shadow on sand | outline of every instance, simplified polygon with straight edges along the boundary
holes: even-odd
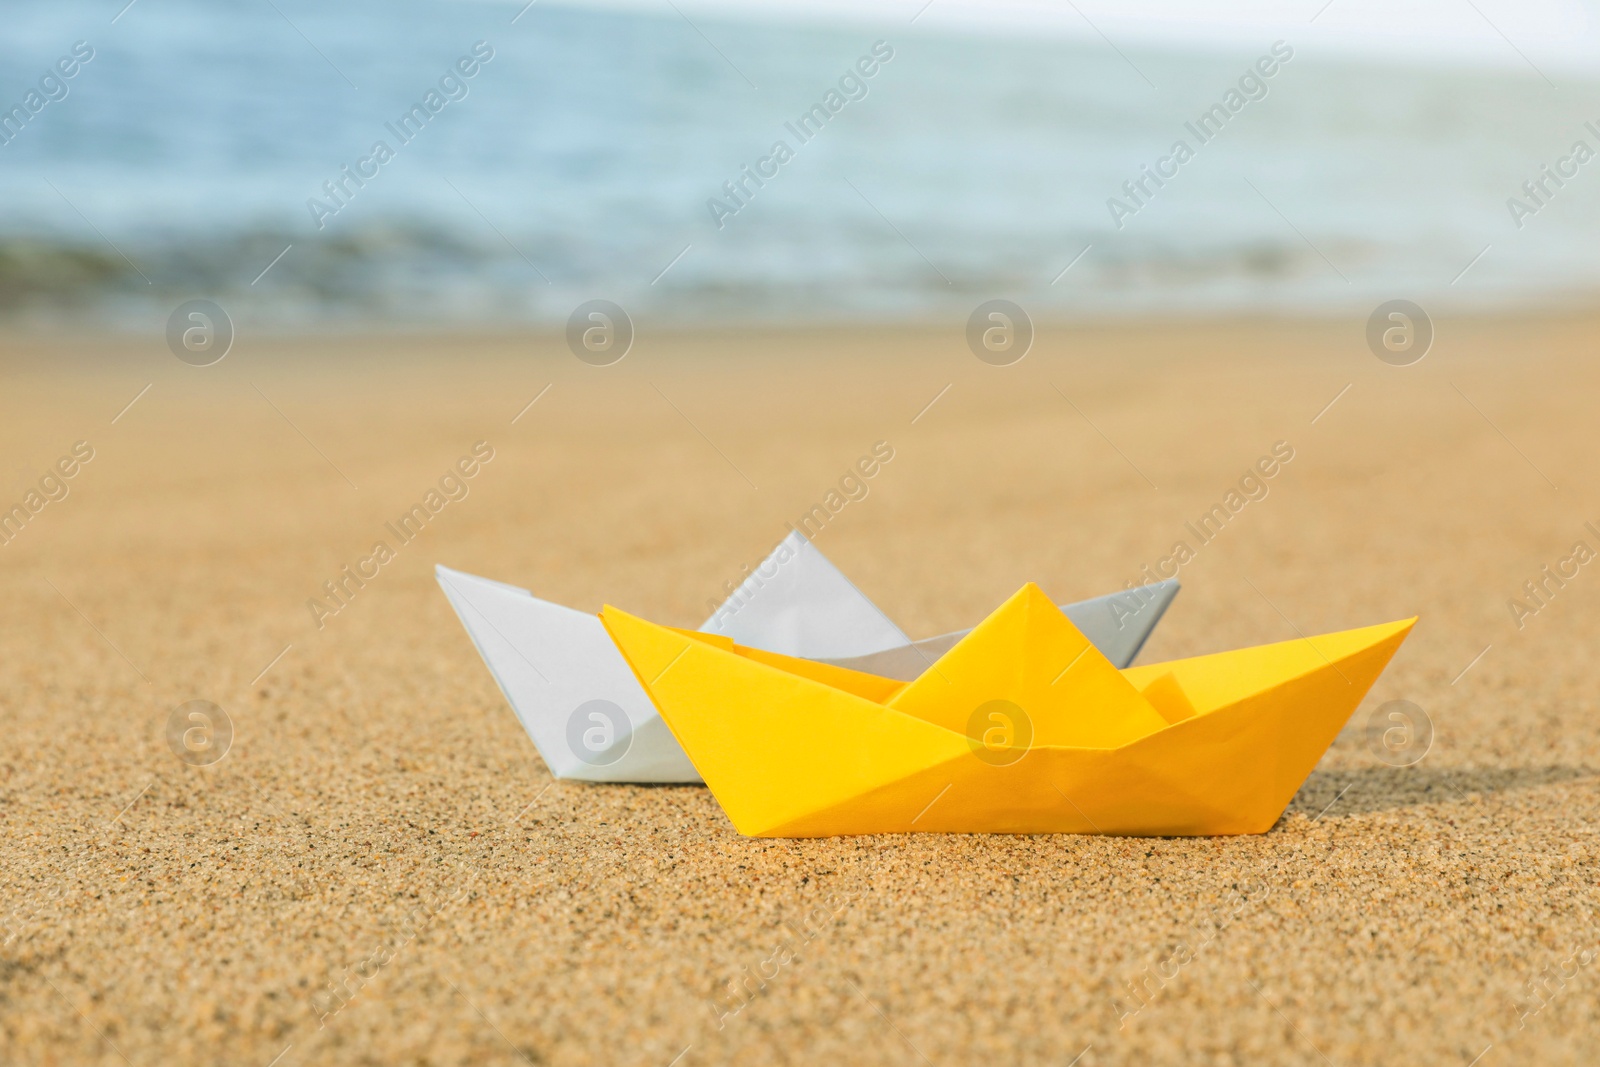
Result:
[[[1474,794],[1482,796],[1599,777],[1600,769],[1579,765],[1555,765],[1515,768],[1438,768],[1421,765],[1409,767],[1378,766],[1352,770],[1314,770],[1286,812],[1314,818],[1325,809],[1328,817],[1384,812],[1435,804],[1463,804]]]

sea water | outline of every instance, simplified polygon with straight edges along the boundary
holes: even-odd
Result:
[[[616,300],[637,320],[687,323],[963,319],[979,301],[1005,296],[1040,318],[1359,311],[1396,297],[1443,309],[1575,305],[1600,290],[1600,163],[1573,158],[1578,141],[1600,152],[1600,92],[1570,70],[1553,79],[1531,68],[1328,58],[1289,38],[1161,48],[1011,32],[978,36],[895,20],[754,21],[672,7],[627,11],[432,0],[323,4],[294,0],[11,0],[0,40],[0,120],[20,106],[26,118],[0,127],[0,314],[19,319],[146,325],[189,297],[219,300],[237,320],[292,329],[319,322],[480,325],[561,322],[585,299]],[[94,52],[68,79],[56,65],[76,48]]]

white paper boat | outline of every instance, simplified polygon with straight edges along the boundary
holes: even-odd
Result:
[[[700,778],[602,624],[599,617],[536,598],[525,589],[438,566],[437,579],[513,709],[555,777],[598,782],[698,783]],[[962,631],[913,642],[798,531],[793,531],[700,628],[752,647],[826,662],[910,681],[966,634]],[[1180,587],[1176,579],[1061,607],[1063,611],[1114,665],[1129,666]]]

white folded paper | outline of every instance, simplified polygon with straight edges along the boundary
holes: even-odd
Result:
[[[521,723],[556,777],[599,782],[696,783],[701,780],[597,616],[538,599],[525,589],[439,566],[435,575]],[[963,636],[966,630],[913,642],[798,531],[793,531],[699,629],[728,637],[741,644],[906,680],[914,678]],[[1062,607],[1074,624],[1119,668],[1130,664],[1180,587],[1170,580]]]

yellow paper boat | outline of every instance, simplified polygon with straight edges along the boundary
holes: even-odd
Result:
[[[679,742],[739,832],[747,836],[800,837],[909,832],[1085,833],[1186,836],[1261,833],[1271,828],[1409,632],[1411,620],[1118,671],[1031,582],[910,683],[739,646],[724,637],[662,627],[607,605],[600,617]]]

